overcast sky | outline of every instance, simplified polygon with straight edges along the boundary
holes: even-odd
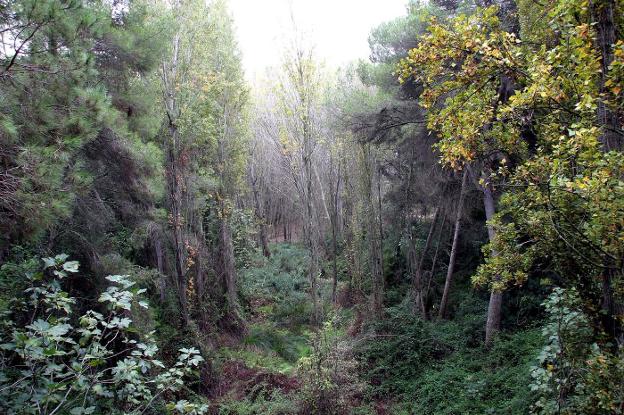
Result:
[[[243,62],[248,78],[263,72],[265,68],[279,63],[284,39],[292,32],[291,9],[298,28],[309,37],[311,44],[315,46],[316,56],[331,66],[338,66],[358,58],[367,58],[369,54],[367,39],[371,29],[383,22],[405,14],[407,0],[229,0],[230,8],[235,20],[240,48],[243,54]]]

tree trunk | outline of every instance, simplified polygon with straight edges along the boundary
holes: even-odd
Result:
[[[315,234],[313,224],[314,215],[313,206],[313,202],[311,197],[312,183],[311,176],[310,176],[307,183],[308,195],[305,202],[306,208],[306,216],[304,224],[304,234],[310,257],[309,260],[308,277],[310,282],[311,296],[313,307],[312,323],[316,325],[321,322],[320,307],[318,295],[318,252]]]
[[[331,195],[331,213],[330,217],[332,237],[332,303],[336,305],[337,297],[337,290],[338,268],[337,264],[338,246],[337,240],[338,236],[338,204],[341,179],[341,172],[340,165],[338,165],[336,181],[334,178],[334,159],[330,150],[330,174],[329,183]]]
[[[377,170],[377,203],[378,201],[377,218],[379,235],[378,246],[378,274],[377,278],[378,282],[378,288],[376,292],[375,307],[378,316],[381,317],[383,313],[383,303],[385,286],[384,275],[383,252],[384,233],[383,232],[382,204],[381,187],[381,167],[378,163]]]
[[[335,223],[332,226],[332,251],[333,249],[332,256],[332,303],[336,304],[337,300],[337,281],[338,277],[337,254],[338,254],[337,243],[336,228]]]
[[[233,248],[230,228],[226,218],[221,218],[219,228],[219,242],[220,272],[224,287],[229,311],[231,315],[237,315],[237,296],[236,273],[234,259]]]
[[[599,51],[601,55],[601,78],[599,87],[601,94],[608,94],[608,89],[606,83],[609,76],[609,68],[613,61],[614,57],[614,53],[613,46],[616,42],[615,12],[616,8],[615,1],[611,0],[597,0],[590,3],[593,19],[596,23],[597,38],[596,40]],[[622,149],[621,137],[618,133],[620,129],[617,115],[612,108],[605,104],[604,99],[600,99],[598,103],[598,121],[603,127],[601,141],[606,151]]]
[[[364,203],[367,208],[367,236],[370,270],[372,281],[372,306],[373,316],[378,319],[382,317],[383,311],[383,276],[382,241],[383,231],[382,224],[376,222],[381,219],[381,212],[376,214],[375,210],[379,209],[379,203],[375,203],[373,196],[373,168],[377,167],[376,163],[373,159],[369,145],[367,144],[362,146],[363,158],[363,168],[364,172],[363,181],[363,189]],[[378,192],[380,189],[380,184],[378,180],[377,184]]]
[[[427,304],[425,299],[427,298],[429,294],[432,281],[434,276],[438,258],[439,250],[441,243],[443,232],[446,222],[446,214],[443,214],[442,222],[439,229],[435,252],[432,261],[431,269],[428,272],[428,277],[426,287],[422,295],[424,312],[424,318],[429,319]]]
[[[157,269],[159,273],[159,291],[160,303],[164,304],[166,300],[166,276],[164,270],[163,255],[162,244],[159,236],[157,236],[154,244],[155,254],[157,262]]]
[[[196,300],[198,308],[200,330],[207,330],[210,324],[209,317],[206,307],[204,306],[204,302],[206,299],[206,275],[203,263],[204,263],[205,253],[201,246],[198,246],[197,255],[195,261],[195,288]],[[200,244],[202,243],[200,237],[203,238],[203,231],[196,237]]]
[[[313,200],[313,173],[312,158],[313,146],[311,133],[309,122],[309,114],[305,113],[303,117],[303,171],[305,183],[304,184],[303,199],[305,212],[304,217],[304,234],[310,257],[308,272],[308,277],[310,282],[311,296],[313,307],[312,323],[316,325],[321,322],[321,314],[318,290],[318,246],[316,234],[316,229],[314,225],[315,214]]]
[[[500,329],[501,315],[503,296],[503,292],[491,291],[487,315],[485,345],[489,346]],[[485,177],[486,182],[483,187],[485,214],[488,222],[487,229],[490,242],[494,241],[496,234],[496,232],[489,222],[493,217],[495,213],[495,204],[492,186],[488,181],[490,177]],[[494,249],[491,253],[491,257],[496,257],[498,254]]]
[[[597,43],[601,57],[601,73],[600,90],[601,94],[608,94],[607,81],[609,76],[610,66],[614,59],[614,50],[613,45],[617,42],[615,17],[616,3],[612,0],[598,0],[590,3],[594,21],[596,21]],[[602,311],[601,322],[605,332],[616,349],[620,345],[624,344],[624,330],[621,323],[624,312],[622,304],[618,304],[613,297],[612,268],[611,264],[606,264],[603,274],[601,307]],[[598,108],[598,121],[602,126],[601,141],[605,151],[622,150],[622,137],[617,133],[621,130],[619,119],[622,114],[605,104],[604,100],[600,98]]]
[[[411,293],[414,304],[414,309],[418,311],[423,318],[425,317],[425,310],[423,294],[423,285],[422,281],[424,264],[425,257],[429,249],[435,228],[439,217],[440,209],[439,204],[436,209],[430,226],[425,244],[419,258],[416,252],[413,232],[410,224],[409,237],[409,247],[410,269],[412,273],[412,286]]]
[[[459,238],[461,226],[461,222],[466,192],[468,173],[468,169],[466,166],[463,173],[459,199],[457,207],[453,238],[446,278],[438,315],[440,319],[446,318],[448,299],[452,282],[457,255]]]
[[[268,244],[268,239],[266,225],[265,216],[261,208],[261,205],[259,199],[259,191],[256,183],[257,179],[253,171],[253,166],[251,166],[251,170],[250,179],[252,187],[252,191],[254,199],[254,208],[255,212],[259,225],[259,237],[262,249],[263,255],[268,258],[271,256]]]
[[[170,221],[173,227],[176,282],[183,324],[188,325],[189,321],[187,292],[187,278],[185,274],[185,244],[182,226],[184,219],[182,213],[182,183],[183,178],[182,165],[179,159],[181,148],[177,121],[179,117],[179,108],[176,99],[176,80],[178,65],[180,38],[180,34],[176,33],[173,40],[173,48],[170,62],[163,62],[161,74],[163,85],[165,109],[168,120],[169,139],[166,143],[167,155],[167,164],[166,169],[168,189],[168,201],[170,212]]]

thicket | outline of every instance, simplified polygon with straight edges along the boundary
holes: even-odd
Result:
[[[369,38],[371,57],[331,72],[317,58],[301,32],[283,50],[283,61],[251,86],[245,79],[235,28],[225,0],[148,1],[0,0],[0,411],[18,414],[178,413],[421,414],[624,414],[624,51],[622,3],[614,0],[530,0],[408,2],[405,15],[374,28]]]

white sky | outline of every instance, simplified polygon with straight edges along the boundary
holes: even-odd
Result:
[[[293,14],[298,30],[306,34],[314,48],[317,57],[331,66],[337,66],[359,58],[366,58],[370,55],[367,40],[371,29],[381,23],[406,14],[407,0],[229,0],[229,6],[237,27],[239,46],[243,54],[243,62],[247,76],[251,78],[263,72],[265,68],[279,64],[284,41],[294,29],[291,20],[291,9]]]

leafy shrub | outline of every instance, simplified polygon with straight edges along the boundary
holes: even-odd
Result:
[[[417,375],[427,366],[434,355],[434,345],[428,325],[422,320],[413,316],[405,306],[387,309],[388,315],[386,319],[375,322],[367,328],[356,351],[362,366],[364,375],[373,386],[376,394],[401,393],[408,389]]]
[[[248,336],[244,340],[245,345],[253,345],[261,348],[267,351],[273,351],[282,358],[290,363],[294,363],[302,356],[308,353],[307,340],[306,336],[294,334],[289,331],[277,328],[272,324],[257,324],[250,327]]]
[[[556,287],[548,298],[543,304],[548,316],[547,324],[543,327],[543,335],[546,342],[538,357],[539,363],[530,370],[532,378],[531,389],[534,395],[532,413],[543,415],[558,414],[620,414],[624,412],[624,350],[621,346],[614,352],[593,342],[593,334],[588,317],[581,310],[581,303],[577,292],[573,289],[566,290]]]
[[[298,371],[303,382],[302,392],[299,398],[301,407],[300,413],[317,415],[330,414],[348,414],[353,413],[352,409],[359,405],[367,385],[359,378],[357,361],[353,352],[353,345],[351,340],[346,338],[343,331],[338,327],[338,321],[337,317],[331,317],[323,325],[322,329],[316,332],[312,340],[312,352],[310,356],[300,359]]]
[[[312,311],[309,293],[309,282],[307,276],[307,251],[295,245],[287,244],[277,244],[272,247],[272,256],[264,267],[245,270],[241,278],[241,294],[246,301],[261,300],[265,303],[271,303],[273,307],[270,317],[273,321],[293,327],[308,324]]]
[[[238,401],[230,401],[222,403],[219,407],[219,415],[281,415],[296,414],[298,410],[297,404],[291,398],[277,390],[275,390],[267,397],[260,393],[256,395],[255,399],[248,398]]]
[[[124,413],[131,414],[154,413],[156,407],[164,405],[163,396],[171,396],[183,386],[183,379],[203,360],[197,350],[181,348],[176,364],[168,368],[156,358],[158,349],[150,335],[143,342],[136,339],[136,331],[129,316],[133,306],[147,308],[148,304],[139,297],[145,290],[136,288],[126,275],[107,276],[107,280],[114,283],[99,296],[99,301],[106,310],[104,314],[92,309],[78,316],[73,309],[78,302],[62,289],[63,280],[70,274],[78,272],[78,262],[66,261],[67,255],[59,255],[53,258],[44,258],[43,270],[27,274],[26,279],[30,287],[25,290],[23,299],[15,299],[10,308],[2,311],[3,322],[0,328],[0,409],[9,414],[43,414],[66,413],[73,415],[97,413]],[[204,413],[208,407],[181,400],[165,404],[170,412],[194,414]]]
[[[444,359],[430,366],[419,376],[413,379],[411,390],[404,394],[402,399],[410,403],[403,406],[409,413],[433,413],[442,415],[461,414],[514,414],[523,415],[527,413],[530,400],[530,392],[528,386],[530,380],[529,369],[536,355],[540,339],[538,330],[532,330],[499,337],[490,350],[482,347],[471,348],[463,347]]]
[[[391,413],[404,414],[524,414],[528,413],[530,401],[530,368],[538,352],[541,339],[538,329],[528,330],[509,335],[501,335],[490,349],[482,347],[483,329],[486,303],[470,293],[459,302],[454,321],[425,321],[413,315],[405,305],[387,309],[388,314],[385,320],[373,323],[367,328],[357,349],[364,375],[370,384],[372,396],[378,399],[400,402],[392,408]]]

